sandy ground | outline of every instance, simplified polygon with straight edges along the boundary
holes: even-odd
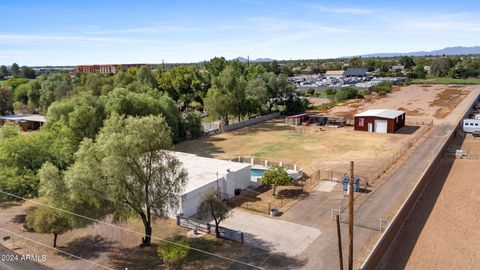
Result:
[[[117,224],[123,227],[139,233],[135,233],[121,229],[98,223],[94,224],[82,229],[76,229],[60,235],[58,239],[58,249],[85,259],[86,261],[68,256],[52,248],[53,235],[22,231],[22,225],[25,219],[25,215],[33,204],[29,203],[19,204],[15,203],[11,205],[2,205],[0,211],[0,228],[7,230],[16,234],[0,230],[0,238],[13,234],[14,243],[10,240],[4,241],[0,244],[20,254],[36,255],[40,256],[45,255],[47,260],[41,263],[54,269],[68,270],[119,269],[163,269],[163,263],[156,253],[156,243],[159,242],[158,238],[164,239],[177,234],[186,235],[188,229],[177,226],[174,220],[157,220],[153,227],[153,236],[158,239],[152,239],[153,246],[146,248],[138,248],[142,236],[143,226],[139,220],[133,218],[127,223]],[[217,240],[211,235],[206,235],[198,240],[203,242],[200,249],[212,252],[222,256],[239,259],[243,261],[262,261],[272,256],[276,257],[271,263],[281,261],[287,264],[295,264],[300,262],[281,255],[273,255],[266,251],[231,241],[223,240]],[[212,269],[212,266],[223,269],[235,266],[231,261],[192,251],[195,261],[188,262],[184,269]]]
[[[454,109],[475,86],[439,85],[410,85],[403,87],[395,87],[392,92],[383,97],[377,96],[368,96],[362,100],[355,100],[347,102],[343,105],[337,106],[329,111],[332,113],[337,114],[353,115],[367,109],[376,109],[383,108],[403,110],[407,112],[407,120],[424,119],[431,119],[438,123],[448,115],[450,111]]]
[[[471,154],[471,158],[461,159],[445,158],[439,166],[437,172],[420,198],[405,226],[390,249],[388,255],[382,263],[383,269],[477,269],[480,264],[480,253],[478,249],[480,242],[480,226],[478,222],[480,218],[480,186],[478,182],[480,175],[479,165],[480,139],[475,140],[469,135],[463,143],[462,148],[468,148]]]
[[[323,98],[309,97],[308,99],[311,105],[315,106],[320,105],[327,103],[331,102],[330,101],[328,98]]]
[[[370,174],[377,171],[380,165],[399,149],[408,138],[409,134],[383,134],[353,131],[353,127],[331,128],[323,128],[311,126],[305,127],[295,127],[284,124],[284,118],[279,118],[264,123],[255,125],[235,131],[181,143],[175,146],[177,151],[188,152],[203,156],[226,159],[236,158],[237,156],[252,157],[291,164],[298,164],[308,174],[319,169],[337,171],[347,170],[349,160],[355,160],[359,166],[358,174]]]

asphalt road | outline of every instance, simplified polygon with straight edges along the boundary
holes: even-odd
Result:
[[[38,263],[33,261],[23,260],[21,256],[13,251],[2,246],[0,246],[0,270],[51,270],[51,269]]]

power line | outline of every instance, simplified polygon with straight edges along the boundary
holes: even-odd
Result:
[[[2,230],[9,233],[22,238],[28,240],[32,242],[40,245],[57,251],[61,253],[65,254],[74,258],[82,260],[92,264],[108,270],[114,270],[114,269],[104,266],[94,262],[80,257],[57,248],[51,247],[42,243],[32,239],[19,234],[8,230],[3,228],[0,228],[0,230]]]
[[[0,193],[2,193],[22,200],[47,207],[56,210],[69,214],[89,220],[120,229],[139,235],[144,236],[144,234],[139,232],[110,223],[85,216],[75,213],[59,208],[55,207],[39,202],[22,197],[5,191],[0,188]],[[254,268],[264,270],[264,268],[248,263],[216,254],[196,248],[184,245],[171,241],[159,238],[152,235],[151,234],[150,238],[154,239],[181,247],[196,251],[212,256],[230,261],[236,263],[240,264]]]

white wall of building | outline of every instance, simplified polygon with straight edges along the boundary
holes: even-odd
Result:
[[[230,198],[234,196],[235,189],[244,189],[251,184],[250,179],[250,166],[247,166],[239,170],[232,172],[219,173],[219,179],[210,182],[196,189],[187,192],[182,195],[181,204],[177,211],[171,211],[170,217],[173,218],[177,215],[181,213],[187,217],[194,215],[197,211],[199,205],[203,197],[210,189],[217,190],[217,186],[221,193],[228,194]]]

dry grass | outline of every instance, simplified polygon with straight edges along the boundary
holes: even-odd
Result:
[[[84,228],[72,230],[59,236],[58,241],[58,249],[88,260],[94,263],[116,269],[161,269],[166,268],[156,252],[156,245],[161,241],[157,239],[169,239],[176,235],[186,235],[188,229],[177,226],[173,219],[157,219],[153,227],[152,247],[139,248],[142,236],[143,226],[140,220],[132,218],[125,222],[118,225],[131,231],[114,228],[107,225],[97,223]],[[11,241],[1,243],[19,254],[46,255],[48,260],[42,263],[55,269],[98,269],[96,265],[62,254],[51,247],[53,238],[53,234],[44,234],[22,231],[22,225],[25,220],[25,215],[34,204],[30,203],[4,203],[0,220],[1,228],[11,231],[22,236],[14,236],[15,247]],[[239,259],[250,254],[257,254],[261,262],[269,256],[268,252],[260,251],[247,245],[230,241],[218,239],[211,235],[206,235],[201,238],[189,241],[191,246],[203,250],[231,258]],[[233,262],[195,251],[191,251],[186,262],[184,269],[222,269],[233,267]],[[0,237],[5,237],[8,233],[0,231]],[[27,240],[21,237],[26,237],[44,245]],[[138,234],[130,231],[140,232]]]
[[[438,107],[434,115],[436,118],[441,119],[445,118],[463,99],[468,93],[468,92],[455,87],[449,87],[437,94],[436,99],[430,103],[430,107]]]
[[[378,169],[378,165],[398,150],[409,136],[397,134],[380,134],[357,131],[353,131],[353,127],[333,128],[323,128],[327,131],[321,131],[319,127],[294,127],[286,125],[283,118],[274,120],[235,131],[181,143],[176,146],[177,151],[193,153],[202,156],[224,159],[230,159],[239,156],[251,156],[276,162],[282,162],[290,164],[298,164],[308,174],[315,172],[320,168],[338,171],[342,171],[349,160],[357,160],[359,164],[359,173],[368,174]]]

